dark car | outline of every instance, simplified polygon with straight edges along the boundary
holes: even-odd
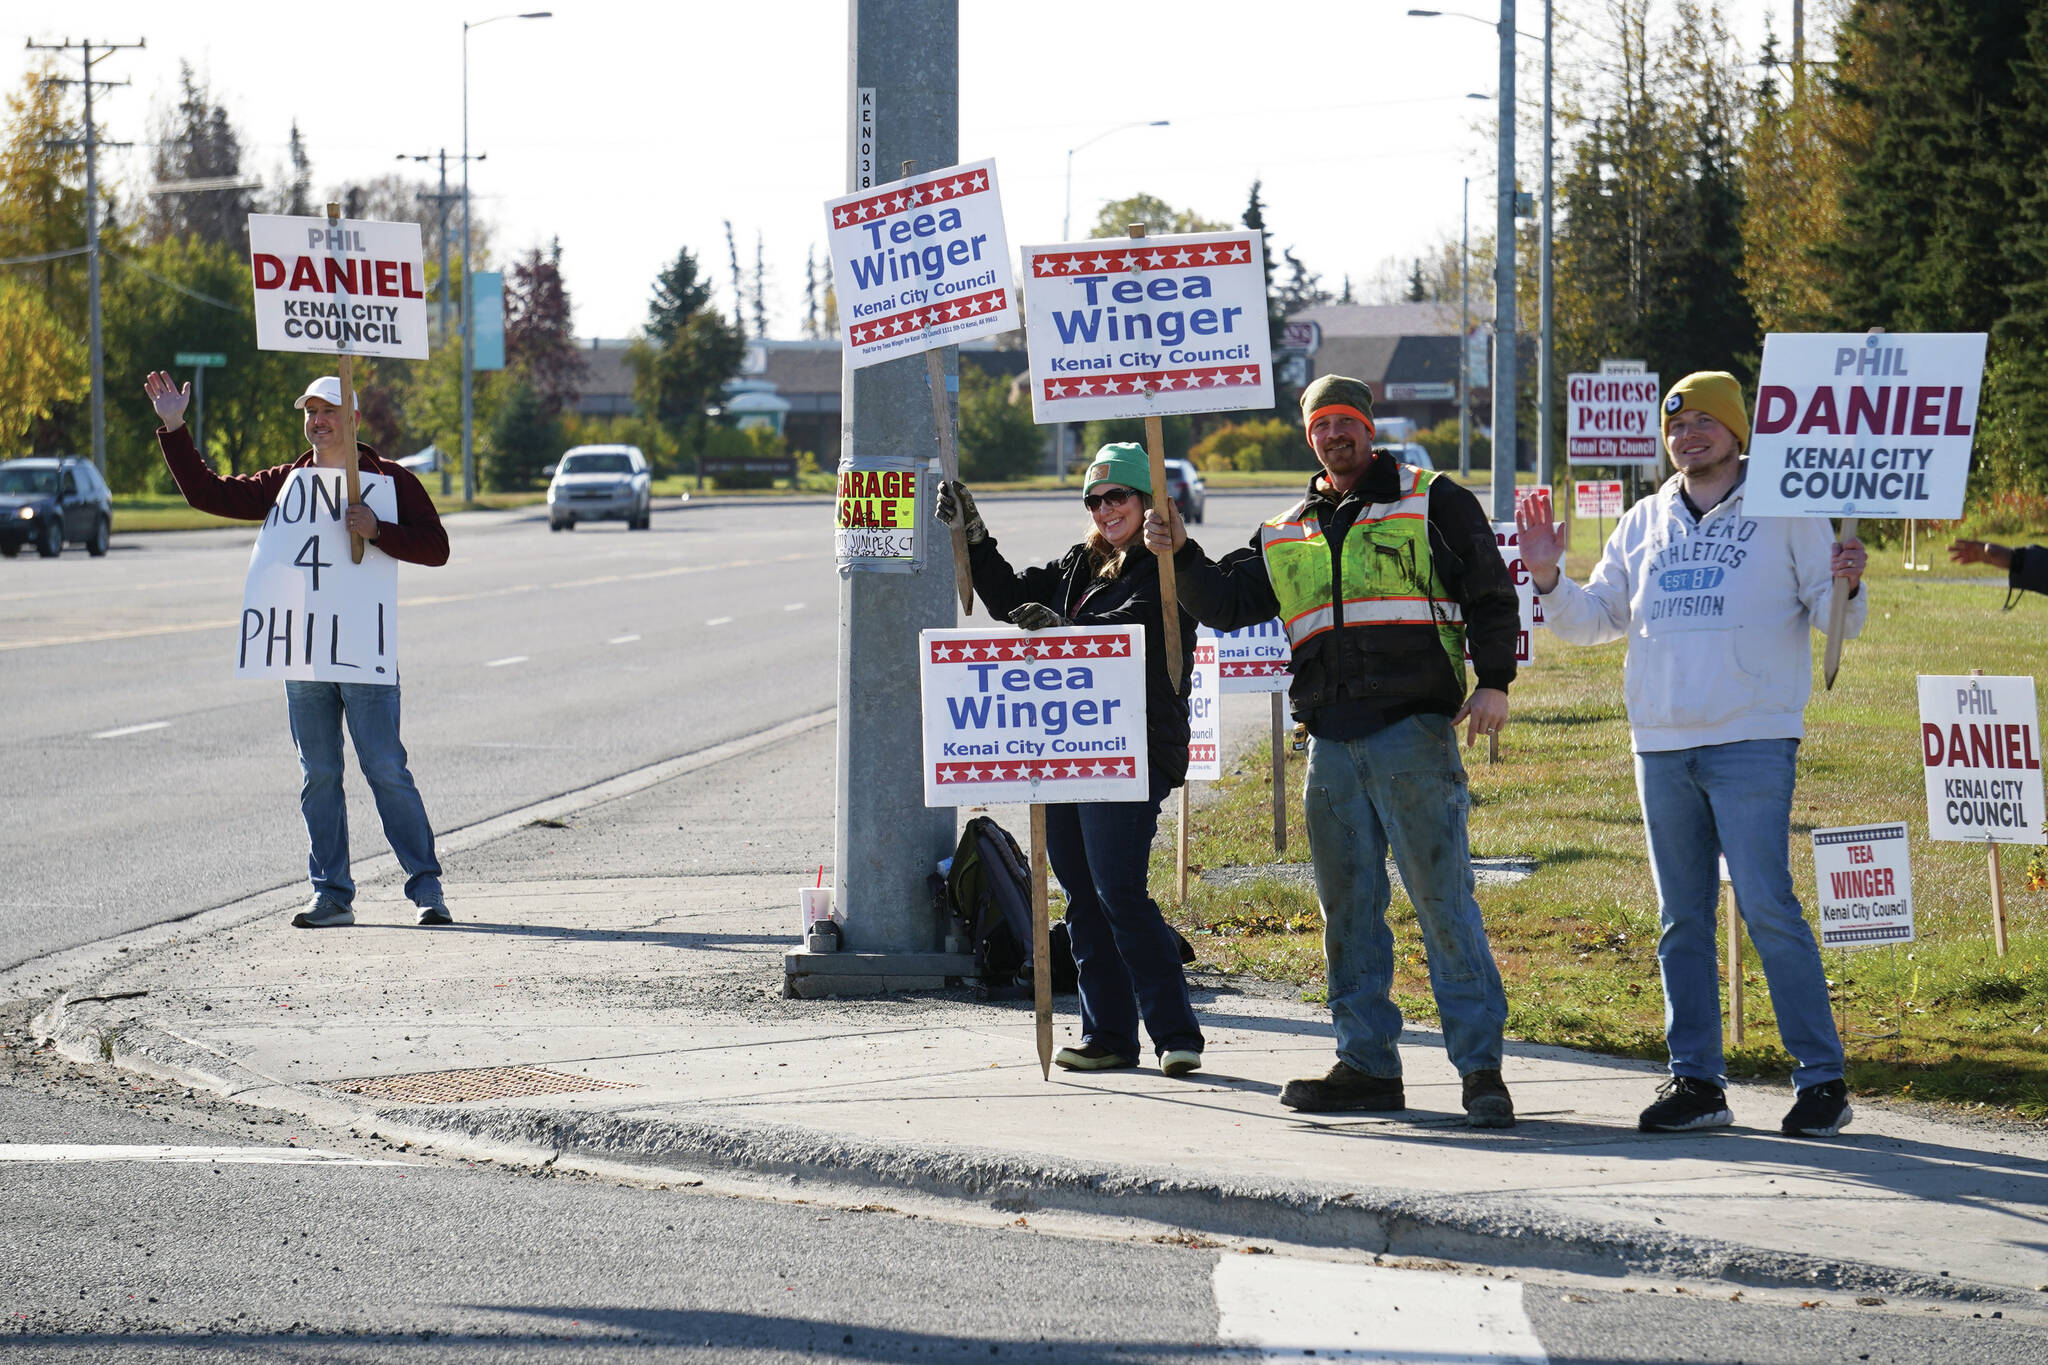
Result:
[[[1205,519],[1206,486],[1199,473],[1190,461],[1177,459],[1164,460],[1168,492],[1185,522],[1200,523]]]
[[[111,492],[91,461],[76,457],[29,457],[0,462],[0,555],[15,557],[25,545],[33,545],[42,557],[57,557],[66,542],[85,545],[93,557],[103,556],[109,548],[111,521]]]

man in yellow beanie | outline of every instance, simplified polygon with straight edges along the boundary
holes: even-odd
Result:
[[[1507,718],[1519,617],[1516,594],[1484,512],[1473,494],[1453,481],[1373,450],[1372,391],[1358,379],[1323,375],[1303,392],[1301,404],[1307,440],[1322,468],[1295,507],[1263,524],[1247,547],[1213,563],[1186,536],[1170,501],[1147,514],[1145,539],[1155,554],[1174,548],[1182,608],[1213,629],[1232,630],[1280,617],[1291,645],[1291,708],[1310,733],[1305,805],[1318,898],[1324,918],[1328,999],[1337,1038],[1337,1060],[1326,1075],[1289,1081],[1280,1103],[1301,1111],[1385,1111],[1405,1108],[1399,1042],[1404,1020],[1391,998],[1394,943],[1385,917],[1392,892],[1384,869],[1390,849],[1420,923],[1447,1052],[1463,1079],[1463,1105],[1471,1127],[1511,1127],[1515,1113],[1500,1071],[1507,1006],[1476,902],[1467,833],[1468,793],[1458,750],[1457,726],[1468,723],[1467,741],[1499,730]],[[1467,692],[1467,643],[1477,684]]]
[[[1739,384],[1728,372],[1688,374],[1664,397],[1661,429],[1676,475],[1624,514],[1584,586],[1561,577],[1562,527],[1553,523],[1547,489],[1517,509],[1520,546],[1551,632],[1569,643],[1594,645],[1627,637],[1625,691],[1645,830],[1660,907],[1659,963],[1665,996],[1670,1078],[1638,1120],[1643,1131],[1686,1131],[1733,1123],[1725,1095],[1716,933],[1719,857],[1725,855],[1740,910],[1765,970],[1783,1044],[1796,1060],[1794,1105],[1780,1125],[1787,1136],[1831,1137],[1850,1121],[1842,1054],[1818,948],[1792,884],[1787,855],[1796,760],[1811,683],[1811,631],[1825,631],[1839,574],[1850,592],[1847,633],[1859,633],[1868,607],[1859,585],[1866,553],[1854,539],[1835,545],[1821,520],[1748,516],[1742,506],[1749,424]]]

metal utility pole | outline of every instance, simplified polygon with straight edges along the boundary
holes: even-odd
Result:
[[[893,989],[933,987],[973,971],[970,955],[942,952],[948,918],[932,904],[925,880],[956,843],[956,812],[924,805],[917,646],[920,629],[952,627],[957,619],[951,539],[931,517],[927,478],[917,482],[926,559],[920,574],[842,573],[839,580],[838,719],[835,789],[834,907],[843,927],[843,949],[836,953],[792,952],[785,957],[786,994],[805,997],[878,994]],[[955,164],[958,158],[958,0],[849,0],[849,191],[863,188],[857,156],[863,100],[872,113],[874,183],[886,182],[906,160],[928,169]],[[843,408],[847,415],[847,454],[853,462],[938,450],[925,356],[912,355],[855,370],[842,360]],[[951,388],[957,348],[947,347],[944,371]]]
[[[1802,103],[1804,83],[1804,0],[1793,0],[1792,15],[1792,48],[1793,90],[1792,101],[1795,107]]]
[[[1516,425],[1515,211],[1515,0],[1501,0],[1498,29],[1500,53],[1498,102],[1497,241],[1495,281],[1495,353],[1493,365],[1491,515],[1496,522],[1513,520],[1517,446]]]
[[[1546,488],[1551,485],[1554,469],[1553,271],[1552,260],[1553,194],[1552,76],[1554,0],[1545,0],[1542,187],[1539,287],[1539,428],[1537,484]]]
[[[95,65],[118,50],[143,48],[145,42],[96,44],[85,39],[77,43],[48,44],[26,43],[28,51],[80,51],[83,78],[51,78],[59,85],[81,85],[84,99],[84,118],[81,138],[56,140],[51,145],[84,147],[86,170],[86,250],[88,277],[91,438],[93,464],[103,477],[106,470],[105,405],[102,331],[100,251],[96,154],[99,146],[128,147],[127,142],[103,142],[98,138],[93,106],[94,87],[111,87],[129,82],[96,81],[91,74]]]
[[[1460,474],[1469,476],[1471,469],[1470,437],[1469,344],[1471,329],[1469,290],[1469,176],[1463,182],[1460,273],[1461,281],[1461,327],[1458,351],[1459,444]]]
[[[445,345],[450,334],[450,317],[451,305],[449,263],[448,220],[450,205],[461,200],[463,196],[449,191],[446,172],[447,151],[443,148],[438,151],[439,191],[433,194],[420,193],[419,198],[434,204],[437,212],[437,234],[439,265],[437,293],[439,307],[437,344]],[[451,496],[451,469],[445,454],[437,451],[442,497]],[[398,159],[424,162],[430,160],[429,156],[400,154]]]

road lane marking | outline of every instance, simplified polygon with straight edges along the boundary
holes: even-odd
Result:
[[[172,723],[167,721],[156,721],[108,730],[91,735],[92,739],[101,740],[118,738],[168,727]]]
[[[1544,1365],[1549,1358],[1523,1306],[1521,1283],[1365,1265],[1226,1253],[1219,1257],[1212,1277],[1220,1345],[1242,1349],[1264,1360],[1334,1359],[1395,1365]]]
[[[399,1166],[405,1163],[318,1149],[101,1144],[46,1144],[0,1143],[0,1163],[57,1163],[130,1162],[150,1164],[202,1163],[219,1164],[351,1165]]]
[[[798,611],[804,609],[806,604],[799,602],[784,604],[783,609],[786,612]]]
[[[486,662],[484,666],[490,668],[494,668],[528,662],[530,656],[508,656]]]
[[[109,642],[215,630],[226,631],[236,630],[240,618],[221,618],[193,622],[125,630],[102,631],[40,639],[0,641],[0,652],[34,648]],[[716,564],[688,565],[627,575],[601,581],[632,582],[801,561],[825,557],[814,553],[794,553],[766,559],[739,560]],[[460,603],[515,595],[571,585],[522,584],[484,591],[404,598],[399,601],[400,608]]]
[[[708,619],[704,624],[708,627],[714,627],[732,623],[734,618],[728,616]]]
[[[610,645],[620,645],[639,641],[642,637],[638,634],[625,634],[611,639],[606,642]]]

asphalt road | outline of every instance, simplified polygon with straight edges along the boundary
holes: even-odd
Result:
[[[666,1173],[635,1183],[395,1149],[365,1132],[328,1132],[135,1078],[13,1056],[0,1096],[0,1357],[46,1362],[291,1361],[1051,1360],[1064,1362],[1355,1359],[1449,1365],[1453,1362],[1869,1361],[2020,1365],[2048,1360],[2042,1324],[1957,1305],[1860,1304],[1843,1295],[1732,1294],[1723,1286],[1530,1279],[1476,1267],[1397,1264],[1105,1224],[1054,1227],[970,1207],[959,1212],[713,1192]]]
[[[828,503],[705,503],[656,515],[649,533],[609,523],[551,535],[542,510],[451,516],[452,562],[436,570],[401,567],[399,633],[407,747],[434,826],[443,832],[673,756],[690,753],[833,706],[839,584],[831,556]],[[304,835],[297,808],[298,773],[278,685],[235,680],[230,659],[253,529],[118,536],[108,557],[20,558],[0,564],[0,917],[0,968],[303,880]],[[1085,514],[1067,498],[990,498],[986,517],[1015,563],[1051,558],[1080,536]],[[1286,496],[1277,490],[1213,498],[1206,536],[1218,548],[1234,546]],[[385,851],[365,788],[351,776],[350,824],[358,859]]]

